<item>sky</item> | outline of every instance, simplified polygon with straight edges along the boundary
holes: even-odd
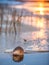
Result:
[[[25,1],[29,2],[36,1],[45,1],[49,2],[49,0],[0,0],[0,2],[4,2],[13,1]]]
[[[49,3],[49,0],[17,0],[17,1],[15,0],[0,0],[0,3],[4,3],[13,4],[18,4],[18,5],[20,4],[24,4],[24,2],[22,3],[23,2],[18,2],[21,1],[28,1],[26,2],[31,1],[48,1]]]
[[[12,1],[4,0],[0,0],[0,3],[4,4],[8,3],[6,4],[18,4],[18,5],[22,4],[22,2],[18,2]]]

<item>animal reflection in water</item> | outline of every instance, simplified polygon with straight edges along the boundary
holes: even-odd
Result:
[[[19,46],[17,47],[13,50],[12,51],[8,50],[7,52],[7,50],[4,52],[9,53],[13,52],[12,53],[12,57],[13,61],[17,62],[21,62],[23,60],[24,56],[24,54],[37,53],[42,53],[49,52],[49,50],[39,50],[35,51],[31,50],[33,51],[29,50],[25,50],[21,47]]]

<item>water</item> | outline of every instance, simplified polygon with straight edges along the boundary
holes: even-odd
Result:
[[[22,22],[21,25],[22,26],[17,27],[17,34],[16,35],[13,33],[12,32],[10,33],[7,32],[7,33],[4,32],[0,34],[0,51],[3,51],[7,49],[13,49],[18,46],[20,46],[24,48],[25,49],[38,50],[49,50],[49,34],[48,36],[49,32],[49,23],[48,25],[49,21],[49,20],[46,20],[48,19],[41,17],[43,18],[37,17],[31,17],[34,18],[32,23],[31,21],[31,24],[28,23],[28,24]],[[27,40],[25,43],[24,39]],[[18,29],[21,28],[21,30]],[[36,20],[35,21],[35,19],[36,19]],[[26,20],[26,22],[27,22],[27,21]]]
[[[49,65],[49,53],[34,53],[36,54],[32,53],[34,54],[26,54],[24,55],[24,59],[20,62],[15,62],[12,60],[12,56],[8,54],[0,54],[0,64],[3,65],[31,65],[29,64],[34,65],[44,65],[42,64],[47,65]]]
[[[29,27],[30,25],[27,24],[28,28],[32,29],[30,30],[32,31],[26,31],[26,29],[25,27],[27,26],[23,25],[25,26],[21,25],[23,26],[22,29],[21,33],[18,35],[16,35],[12,33],[9,34],[8,32],[8,34],[4,33],[0,34],[0,64],[3,65],[31,65],[29,64],[34,65],[49,65],[49,52],[46,53],[38,53],[26,54],[24,55],[24,59],[20,62],[14,62],[12,58],[12,55],[7,53],[2,53],[7,49],[13,49],[18,46],[20,46],[24,48],[24,49],[35,50],[46,50],[44,51],[48,50],[49,51],[49,34],[48,36],[49,30],[49,24],[48,24],[46,19],[45,18],[41,18],[39,21],[41,20],[43,21],[39,22],[38,21],[38,19],[32,23],[36,23],[32,25],[32,27]],[[24,40],[25,39],[28,41],[24,42]],[[38,24],[43,24],[41,26]],[[24,30],[25,28],[25,31],[22,30]],[[42,20],[44,19],[44,21]],[[49,20],[48,19],[48,21],[49,21]],[[28,30],[28,29],[27,28],[27,30]],[[37,22],[36,22],[36,21],[37,21]]]
[[[27,16],[23,18],[22,17],[21,24],[22,25],[17,25],[18,23],[16,25],[17,34],[16,34],[12,32],[9,33],[8,29],[9,30],[9,29],[8,27],[7,34],[4,29],[2,29],[2,33],[0,35],[0,64],[3,65],[49,65],[49,52],[42,53],[44,52],[40,53],[41,52],[29,54],[24,54],[24,57],[22,61],[20,62],[14,62],[12,55],[13,54],[8,53],[4,53],[5,50],[11,49],[11,50],[18,46],[20,46],[24,48],[24,51],[26,48],[26,50],[30,49],[28,50],[35,51],[39,51],[44,50],[45,51],[49,51],[49,15],[48,15],[49,13],[47,13],[47,10],[49,11],[49,9],[47,8],[44,8],[44,12],[43,13],[43,6],[46,7],[47,6],[48,8],[48,6],[47,2],[46,4],[41,6],[41,5],[40,3],[40,7],[42,7],[42,8],[39,8],[39,4],[38,6],[37,4],[38,8],[36,7],[33,12],[32,8],[28,8],[28,10],[26,6],[27,11],[30,10],[28,11],[33,13],[33,16],[32,17],[28,16]],[[28,6],[32,6],[31,4],[27,3],[27,4],[24,5]],[[3,28],[5,28],[7,26],[3,24],[2,27]],[[39,9],[39,13],[37,10],[35,9]],[[13,26],[12,29],[10,31],[13,31]],[[33,6],[33,7],[35,7],[34,3]],[[47,18],[46,13],[48,16],[48,17]],[[45,14],[45,16],[42,15]],[[26,41],[27,42],[24,41],[25,39]],[[36,15],[37,14],[39,15]]]

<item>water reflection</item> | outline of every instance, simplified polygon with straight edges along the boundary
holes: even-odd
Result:
[[[46,23],[47,23],[46,19],[44,18],[39,18],[37,17],[33,19],[33,21],[32,26],[36,28],[36,29],[40,29],[39,30],[31,31],[33,32],[22,33],[21,37],[24,39],[24,38],[33,42],[30,42],[30,44],[32,43],[33,44],[29,46],[27,46],[33,50],[49,50],[48,47],[49,44],[47,40],[49,38],[48,34],[48,30],[46,29],[49,29]],[[29,42],[27,42],[28,43],[29,45]],[[36,19],[36,20],[35,21],[35,19]]]
[[[13,59],[12,57],[13,61],[18,62],[19,62],[23,61],[24,57],[23,55],[13,55]]]
[[[33,18],[32,25],[31,24],[30,26],[28,22],[27,25],[24,23],[23,22],[24,25],[21,24],[21,32],[23,33],[19,34],[19,38],[16,34],[16,36],[13,34],[8,34],[10,33],[6,34],[2,33],[0,36],[0,41],[1,41],[0,43],[0,47],[1,51],[5,51],[3,50],[7,49],[11,48],[9,49],[14,48],[16,48],[14,47],[20,46],[24,47],[24,49],[39,50],[49,50],[48,48],[49,46],[49,40],[48,42],[49,37],[48,32],[49,34],[49,26],[48,28],[49,24],[48,25],[47,20],[44,18],[32,17]],[[25,32],[27,31],[24,32],[23,30],[28,30],[29,29],[29,32]],[[32,31],[30,31],[31,28]],[[24,40],[25,38],[26,42]],[[3,43],[4,41],[4,45]],[[36,19],[36,20],[35,21],[35,19]],[[29,22],[30,22],[30,21],[29,20]],[[28,29],[27,28],[28,26]],[[9,36],[10,36],[10,37],[9,38]]]
[[[48,7],[49,7],[48,3],[39,3],[41,2],[33,3],[29,3],[29,2],[22,5],[16,5],[18,6],[14,5],[12,5],[9,9],[8,6],[6,7],[3,7],[2,4],[0,9],[2,14],[1,15],[0,24],[1,22],[0,27],[0,29],[2,29],[0,32],[1,32],[0,37],[0,42],[1,40],[0,45],[1,52],[3,50],[4,52],[5,49],[14,48],[17,46],[21,46],[25,48],[24,49],[28,48],[26,49],[30,48],[29,49],[31,48],[31,50],[43,50],[41,49],[49,50],[48,48],[49,44],[49,40],[48,42],[49,38],[49,15],[47,18],[46,14],[47,16],[49,14],[49,10]],[[45,19],[43,16],[43,15],[45,15]],[[14,35],[14,31],[15,33],[17,35]],[[24,41],[24,39],[26,40],[28,41]],[[4,8],[4,10],[2,9]],[[48,10],[48,14],[47,12]],[[37,16],[35,15],[39,15]],[[7,35],[6,33],[7,31]],[[40,15],[40,18],[39,16]]]

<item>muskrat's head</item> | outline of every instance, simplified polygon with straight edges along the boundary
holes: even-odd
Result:
[[[24,56],[24,51],[22,47],[19,46],[17,47],[13,50],[13,59],[15,62],[19,62],[23,60]]]

